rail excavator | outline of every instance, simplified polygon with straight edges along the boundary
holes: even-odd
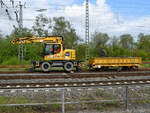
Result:
[[[44,57],[42,61],[32,61],[33,67],[31,68],[33,72],[36,68],[41,68],[42,71],[46,72],[50,71],[52,67],[63,67],[65,71],[69,72],[73,70],[74,66],[75,67],[77,71],[80,67],[79,66],[80,61],[77,61],[76,58],[76,51],[73,49],[64,49],[63,46],[63,37],[61,36],[53,36],[39,37],[31,36],[33,37],[16,38],[11,41],[12,44],[25,44],[38,43],[42,43],[44,44],[44,48],[43,55]]]

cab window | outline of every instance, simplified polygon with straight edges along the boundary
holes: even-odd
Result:
[[[51,55],[60,53],[61,49],[61,45],[59,44],[48,44],[46,45],[45,46],[45,54],[47,55]]]

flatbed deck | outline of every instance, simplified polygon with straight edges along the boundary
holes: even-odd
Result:
[[[89,60],[89,64],[91,68],[95,68],[110,67],[121,67],[134,68],[132,67],[136,68],[140,68],[142,64],[142,59],[139,57],[99,57],[97,58],[90,58]]]

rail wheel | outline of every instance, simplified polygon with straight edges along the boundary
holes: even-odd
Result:
[[[51,67],[50,63],[46,62],[43,62],[40,67],[41,67],[41,70],[45,72],[48,72],[51,68]]]
[[[76,69],[76,71],[81,71],[83,69],[79,66],[77,66]]]
[[[30,72],[34,72],[35,70],[35,68],[33,67],[29,69]]]
[[[137,66],[133,66],[132,69],[136,71],[138,71],[138,67]]]
[[[122,69],[122,67],[118,67],[117,70],[119,73]]]
[[[66,62],[64,65],[64,70],[69,72],[70,71],[73,69],[73,63],[71,62]]]

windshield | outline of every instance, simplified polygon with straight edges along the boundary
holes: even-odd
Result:
[[[59,44],[45,44],[45,50],[44,51],[46,52],[43,52],[47,55],[51,55],[60,53],[61,49],[61,45]]]

